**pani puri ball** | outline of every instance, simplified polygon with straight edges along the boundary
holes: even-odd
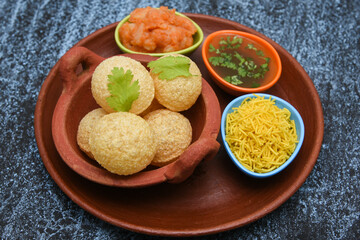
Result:
[[[89,142],[91,147],[91,151],[96,161],[104,168],[113,173],[120,175],[128,175],[136,173],[146,168],[150,164],[156,153],[156,144],[153,132],[148,123],[141,117],[132,113],[126,112],[118,112],[108,114],[103,117],[96,123],[90,136]]]
[[[97,103],[109,113],[115,112],[115,110],[110,107],[107,102],[106,99],[111,96],[110,92],[108,90],[108,75],[112,75],[112,71],[114,67],[123,68],[125,73],[128,70],[130,70],[134,76],[132,81],[138,80],[140,88],[140,92],[139,96],[132,104],[131,109],[128,111],[135,114],[139,114],[149,107],[154,97],[154,84],[152,79],[149,73],[145,67],[139,62],[128,57],[122,56],[113,56],[102,61],[96,68],[92,76],[91,87],[92,94]]]
[[[148,108],[142,112],[139,116],[143,117],[149,113],[159,109],[164,109],[165,107],[160,104],[155,97],[152,102]]]
[[[93,155],[91,152],[89,142],[90,133],[91,133],[95,124],[99,119],[107,114],[107,112],[101,108],[98,108],[91,111],[84,116],[80,122],[78,127],[77,136],[77,142],[81,150],[85,153],[91,158],[94,159]]]
[[[187,148],[190,144],[192,140],[192,128],[189,120],[184,116],[180,113],[171,111],[167,109],[159,109],[148,114],[143,118],[148,122],[150,126],[153,130],[157,144],[157,150],[154,158],[151,164],[160,167],[168,164],[176,160]]]
[[[173,111],[180,112],[188,109],[194,104],[201,93],[202,89],[202,76],[200,71],[197,65],[189,58],[183,55],[178,54],[174,54],[170,56],[178,56],[190,59],[190,63],[189,72],[193,75],[189,77],[179,76],[174,79],[170,80],[163,79],[159,79],[159,74],[149,71],[154,81],[155,89],[155,97],[160,104]],[[166,55],[161,58],[165,57],[170,55]]]

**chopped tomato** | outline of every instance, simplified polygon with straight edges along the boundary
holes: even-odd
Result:
[[[122,25],[119,31],[120,40],[124,46],[131,50],[139,52],[148,52],[157,53],[177,51],[189,47],[193,44],[193,35],[197,31],[194,25],[190,20],[175,14],[175,9],[170,10],[166,7],[161,6],[159,9],[148,7],[135,9],[130,15],[129,21]]]

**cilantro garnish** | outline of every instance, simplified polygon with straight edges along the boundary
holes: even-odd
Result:
[[[255,50],[256,52],[257,48],[252,44],[249,44],[245,47],[246,49]]]
[[[253,58],[244,56],[241,52],[240,48],[243,43],[243,38],[236,36],[232,37],[228,36],[225,38],[221,38],[219,42],[219,47],[215,48],[211,43],[209,46],[209,52],[213,54],[209,58],[209,62],[215,67],[227,69],[230,74],[228,74],[223,78],[227,81],[235,85],[240,85],[244,83],[245,79],[259,79],[264,78],[265,73],[269,71],[269,66],[270,58],[266,57],[265,56],[263,51],[257,48],[253,43],[249,43],[242,48],[249,50],[254,51],[256,55],[263,63],[256,63]],[[250,87],[258,87],[260,83],[252,83]]]
[[[116,111],[121,112],[125,112],[129,111],[131,107],[133,102],[139,97],[140,92],[140,88],[138,80],[132,82],[133,76],[132,72],[128,69],[125,73],[123,68],[114,67],[112,71],[112,75],[108,75],[108,89],[111,95],[110,97],[106,98],[106,100],[110,107]]]
[[[243,83],[244,82],[240,80],[238,75],[235,75],[231,76],[227,76],[224,78],[227,82],[237,85],[239,85]]]
[[[165,56],[167,57],[160,58],[154,61],[149,62],[147,66],[151,69],[154,73],[159,74],[159,79],[165,80],[163,79],[170,80],[175,79],[175,78],[180,76],[189,77],[193,75],[189,72],[190,62],[189,58],[179,56]]]
[[[209,52],[213,52],[217,50],[216,49],[211,43],[209,46]]]

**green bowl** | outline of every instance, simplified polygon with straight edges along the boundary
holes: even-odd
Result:
[[[124,53],[143,54],[154,56],[162,56],[168,54],[179,54],[188,55],[190,54],[198,48],[202,42],[204,37],[203,32],[199,25],[197,24],[192,20],[183,14],[176,12],[175,13],[176,15],[184,17],[188,19],[193,23],[197,30],[197,31],[193,36],[193,45],[187,48],[178,51],[163,53],[150,53],[136,52],[131,50],[127,48],[121,43],[120,38],[118,33],[121,26],[126,22],[127,22],[130,17],[130,15],[129,15],[119,22],[115,30],[114,37],[115,35],[115,40],[118,46]]]

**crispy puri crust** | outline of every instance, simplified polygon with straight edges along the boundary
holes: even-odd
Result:
[[[171,111],[166,109],[160,109],[147,114],[144,118],[149,124],[153,130],[157,144],[158,148],[155,156],[151,164],[157,166],[163,166],[172,162],[176,160],[187,148],[190,144],[192,139],[192,128],[190,123],[188,119],[180,113]]]
[[[149,73],[145,67],[139,62],[130,58],[122,56],[114,56],[106,59],[97,66],[93,74],[91,84],[91,88],[92,94],[97,103],[109,113],[116,112],[107,104],[106,100],[110,95],[108,88],[108,75],[112,74],[111,72],[114,67],[123,68],[125,71],[130,70],[134,76],[133,81],[138,80],[140,87],[140,93],[138,99],[133,102],[131,108],[128,112],[139,114],[149,107],[154,97],[154,84],[152,79]]]
[[[93,128],[95,124],[99,119],[107,114],[107,112],[101,108],[99,108],[93,110],[85,115],[80,122],[78,127],[77,136],[77,142],[81,150],[85,152],[90,158],[94,159],[93,155],[91,152],[89,142],[90,133],[91,133]]]
[[[151,75],[154,81],[155,91],[155,97],[160,104],[173,111],[180,112],[188,109],[194,104],[201,93],[202,87],[202,76],[200,71],[197,65],[191,59],[185,56],[181,55],[174,55],[176,56],[180,56],[188,58],[190,61],[190,65],[189,72],[194,76],[188,77],[183,77],[181,76],[171,80],[162,80],[158,78],[158,74],[156,74],[150,71],[150,75]]]
[[[115,113],[111,113],[103,117],[96,123],[90,136],[90,147],[95,159],[98,163],[110,172],[121,175],[130,175],[145,169],[151,162],[156,152],[156,144],[153,132],[148,123],[142,118],[134,114],[126,112],[119,112]]]

